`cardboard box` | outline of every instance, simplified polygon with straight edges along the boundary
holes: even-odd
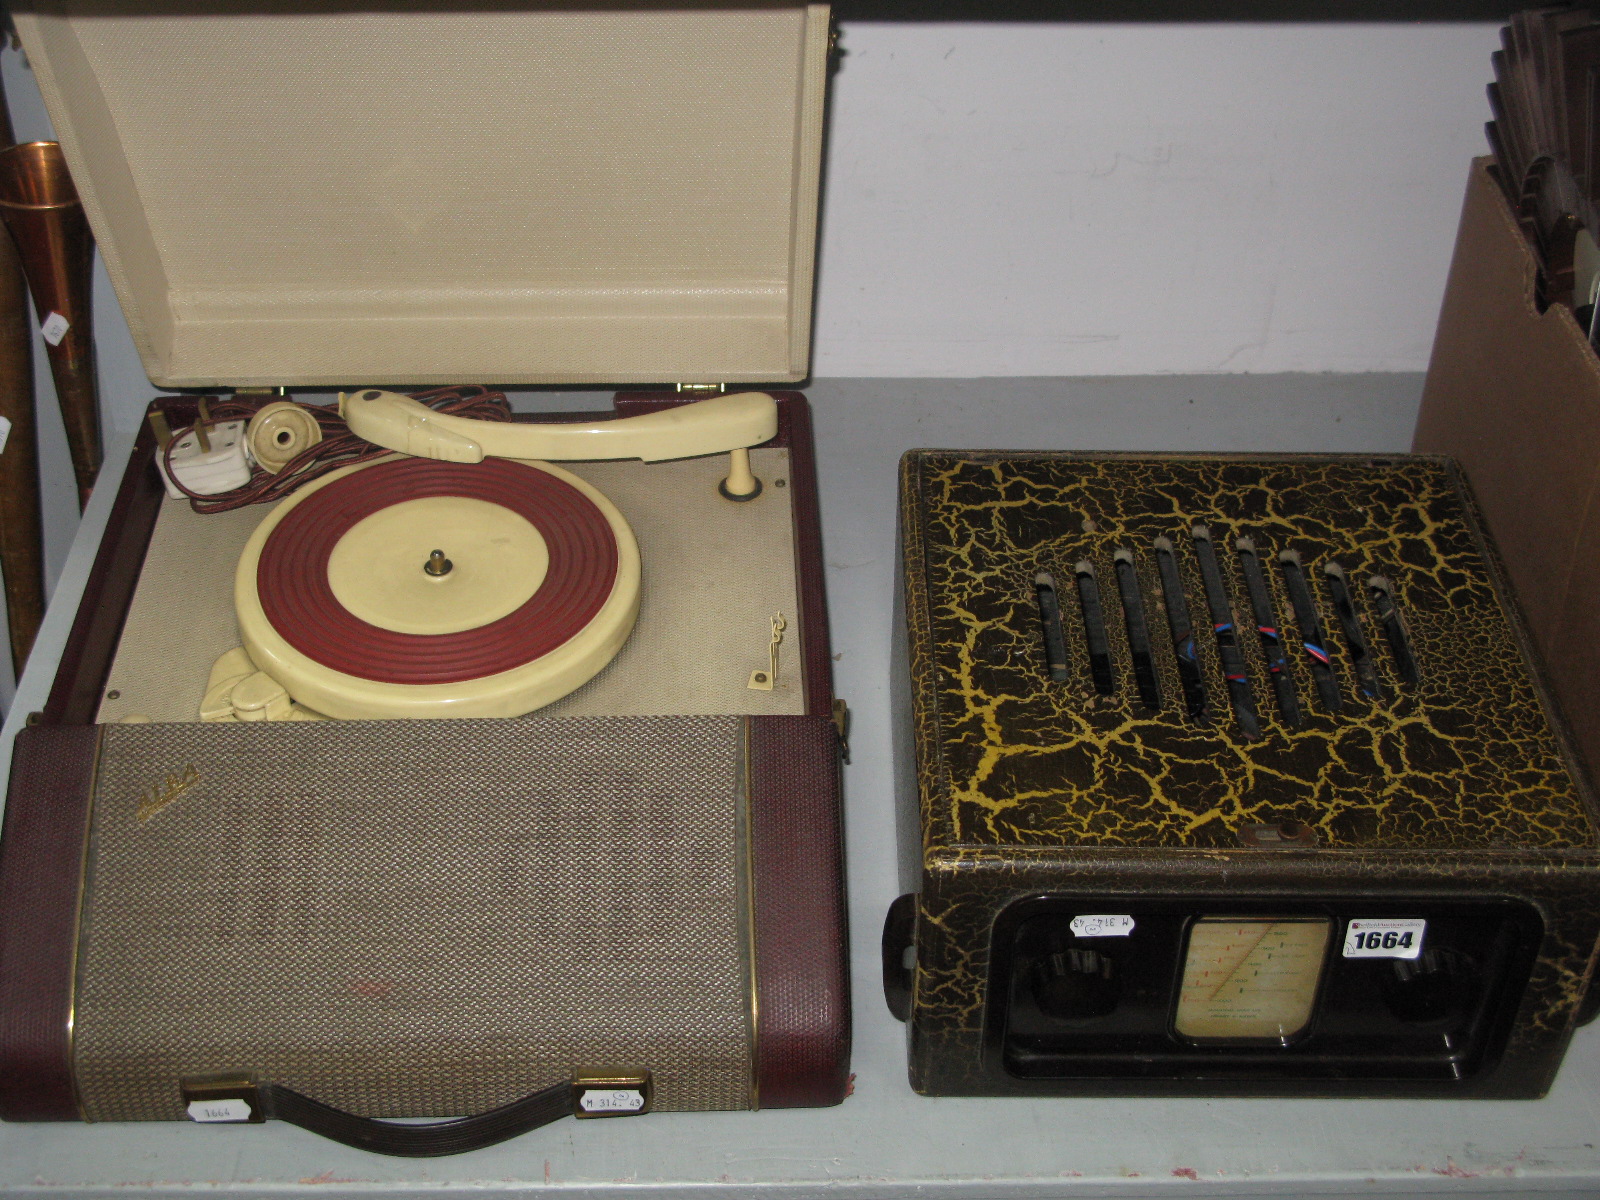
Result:
[[[1600,535],[1600,363],[1569,309],[1557,304],[1540,313],[1534,294],[1537,264],[1492,172],[1493,159],[1483,158],[1473,164],[1413,445],[1415,452],[1452,454],[1464,466],[1495,539],[1553,689],[1592,773],[1600,762]]]

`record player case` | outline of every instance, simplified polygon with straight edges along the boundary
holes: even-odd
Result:
[[[169,664],[228,607],[197,580],[228,578],[243,523],[196,516],[163,495],[147,426],[119,483],[114,510],[45,710],[17,739],[0,864],[0,1115],[13,1119],[183,1119],[193,1081],[230,1072],[294,1087],[349,1114],[346,1139],[385,1149],[373,1118],[480,1114],[571,1075],[646,1069],[659,1109],[836,1104],[846,1093],[849,1027],[838,772],[842,718],[833,699],[810,414],[802,394],[777,391],[778,436],[751,453],[765,491],[749,506],[716,497],[717,460],[579,465],[635,524],[645,561],[640,623],[616,662],[579,692],[523,719],[207,725],[181,714]],[[682,382],[689,390],[619,393],[611,418],[691,403],[702,384],[796,382],[807,375],[817,190],[830,23],[826,7],[767,4],[731,9],[379,6],[222,0],[201,14],[70,1],[20,7],[15,16],[149,376],[165,387]],[[746,689],[778,615],[786,621],[776,688]],[[194,419],[193,395],[154,401],[176,426]],[[656,673],[637,686],[616,681],[631,657]],[[484,123],[483,95],[527,121]],[[698,671],[719,681],[698,700],[678,685]],[[301,1046],[273,1014],[322,1033]],[[761,537],[729,534],[728,520],[757,522]]]

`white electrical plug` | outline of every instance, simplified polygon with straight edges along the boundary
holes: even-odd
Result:
[[[216,495],[243,486],[251,479],[252,463],[245,437],[245,422],[239,419],[207,426],[210,449],[202,451],[197,433],[192,429],[173,444],[170,457],[171,474],[162,453],[158,452],[157,461],[169,496],[176,499],[185,495],[173,485],[174,474],[190,491],[203,495]]]

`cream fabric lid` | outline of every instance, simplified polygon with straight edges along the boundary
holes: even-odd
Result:
[[[594,7],[424,0],[199,0],[22,0],[13,13],[147,372],[158,386],[788,381],[808,374],[818,180],[828,41],[828,8],[754,2],[738,8]]]

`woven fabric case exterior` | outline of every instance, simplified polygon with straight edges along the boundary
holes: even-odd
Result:
[[[175,1080],[229,1061],[373,1116],[471,1112],[584,1064],[644,1063],[657,1074],[660,1107],[794,1107],[836,1104],[846,1095],[850,1046],[836,736],[831,718],[799,716],[355,723],[317,726],[309,742],[285,725],[39,726],[19,736],[0,864],[0,1113],[10,1120],[158,1118],[182,1114]]]
[[[1082,455],[917,450],[903,461],[901,518],[913,749],[901,766],[911,845],[907,890],[918,892],[910,1036],[913,1085],[932,1094],[1041,1091],[997,1068],[986,1051],[996,916],[1030,896],[1166,896],[1191,898],[1201,913],[1219,897],[1504,897],[1536,908],[1546,929],[1501,1061],[1451,1094],[1531,1096],[1548,1087],[1582,1004],[1600,927],[1597,842],[1591,795],[1553,707],[1464,479],[1447,459],[1412,458]],[[1151,549],[1158,536],[1189,545],[1192,522],[1208,524],[1236,621],[1252,609],[1234,553],[1235,537],[1250,535],[1262,557],[1302,715],[1296,724],[1279,717],[1260,638],[1239,638],[1261,735],[1241,736],[1212,639],[1195,637],[1213,708],[1205,721],[1187,716]],[[1362,588],[1374,574],[1394,581],[1421,677],[1404,683],[1386,653],[1376,647],[1377,698],[1357,692],[1344,651],[1334,659],[1345,698],[1340,712],[1319,705],[1278,562],[1279,551],[1296,552],[1323,597],[1322,565],[1337,562]],[[1034,581],[1041,570],[1070,583],[1085,560],[1111,581],[1117,554],[1131,554],[1149,610],[1160,708],[1141,704],[1121,618],[1105,620],[1110,672],[1122,685],[1099,695],[1070,615],[1068,679],[1053,683],[1046,669]],[[1205,1094],[1295,1092],[1294,1082],[1097,1080],[1076,1090]],[[1311,830],[1310,844],[1252,850],[1248,833],[1261,824]],[[1374,1094],[1370,1081],[1329,1079],[1317,1085],[1324,1094]],[[1192,551],[1182,551],[1186,592],[1204,595]],[[1210,631],[1204,598],[1189,600],[1197,627]],[[1338,629],[1326,599],[1317,599],[1324,627]],[[1395,1083],[1387,1094],[1430,1094]]]
[[[306,731],[287,726],[107,726],[95,795],[74,1020],[75,1074],[84,1115],[93,1120],[182,1119],[179,1079],[209,1072],[245,1071],[364,1116],[446,1116],[490,1109],[578,1071],[622,1063],[652,1069],[663,1109],[749,1107],[751,1051],[744,857],[743,723],[727,717],[676,720],[570,719],[534,731],[521,723],[484,721],[444,738],[435,724],[331,723]],[[622,747],[632,769],[614,771]]]
[[[147,375],[164,388],[254,384],[341,387],[375,384],[757,382],[797,381],[808,375],[819,181],[830,30],[828,7],[756,0],[736,5],[572,5],[534,0],[465,6],[450,0],[352,5],[340,0],[212,0],[201,9],[151,0],[25,0],[12,13]],[[487,98],[502,119],[483,121]]]
[[[750,1105],[749,995],[741,829],[744,816],[741,721],[712,717],[637,723],[577,718],[535,731],[508,722],[476,722],[447,740],[426,723],[331,722],[309,731],[286,726],[106,725],[96,787],[74,1019],[74,1075],[89,1120],[182,1120],[179,1077],[241,1070],[367,1117],[427,1117],[489,1110],[584,1069],[619,1063],[651,1067],[663,1109],[737,1109]],[[630,771],[613,771],[625,745]]]

